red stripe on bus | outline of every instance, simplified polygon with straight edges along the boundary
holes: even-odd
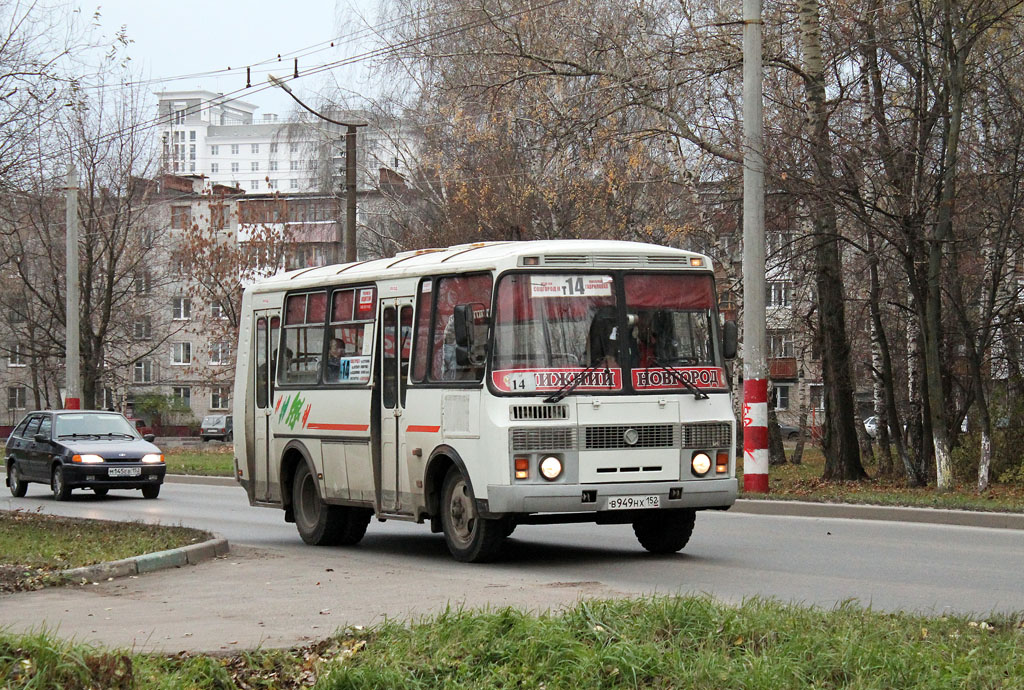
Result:
[[[340,424],[318,423],[309,423],[307,429],[320,430],[343,431],[364,431],[368,430],[368,425],[352,424]]]
[[[435,433],[440,430],[440,426],[418,425],[409,425],[406,430],[408,432],[418,432]]]

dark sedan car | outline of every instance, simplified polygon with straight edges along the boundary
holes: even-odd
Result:
[[[151,499],[158,497],[166,471],[163,454],[152,442],[152,436],[142,437],[123,415],[113,412],[71,410],[30,412],[15,428],[6,443],[7,484],[15,498],[24,496],[30,482],[49,484],[56,500],[67,500],[74,488],[90,488],[99,496],[105,495],[109,489],[141,489],[144,498]]]

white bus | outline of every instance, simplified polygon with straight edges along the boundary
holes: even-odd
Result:
[[[632,525],[640,544],[649,551],[669,554],[685,547],[699,509],[727,509],[736,501],[735,422],[725,361],[736,354],[736,324],[720,324],[712,269],[706,256],[671,248],[628,242],[568,240],[482,243],[402,253],[390,258],[298,270],[254,284],[244,291],[235,390],[235,466],[252,505],[281,508],[307,544],[357,544],[371,519],[429,522],[433,532],[443,532],[452,555],[462,562],[493,558],[516,525],[573,522]]]

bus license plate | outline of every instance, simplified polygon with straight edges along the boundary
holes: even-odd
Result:
[[[632,509],[660,508],[660,496],[656,495],[648,495],[646,496],[612,496],[607,499],[607,510]]]
[[[137,477],[141,475],[141,467],[112,467],[108,469],[108,477]]]

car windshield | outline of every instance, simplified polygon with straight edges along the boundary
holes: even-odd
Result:
[[[55,428],[56,436],[84,436],[88,435],[138,437],[137,432],[129,422],[120,414],[83,412],[74,414],[61,414],[55,415]]]
[[[210,427],[221,426],[224,424],[224,415],[208,415],[203,418],[202,426],[206,427]]]
[[[574,390],[600,391],[621,390],[626,380],[637,390],[678,389],[692,385],[702,388],[724,388],[725,380],[715,329],[716,311],[712,276],[694,273],[625,273],[620,293],[612,276],[596,274],[516,274],[505,276],[499,284],[495,320],[492,382],[498,390],[530,392],[557,389],[582,376]],[[625,294],[625,304],[618,303],[618,294]]]

